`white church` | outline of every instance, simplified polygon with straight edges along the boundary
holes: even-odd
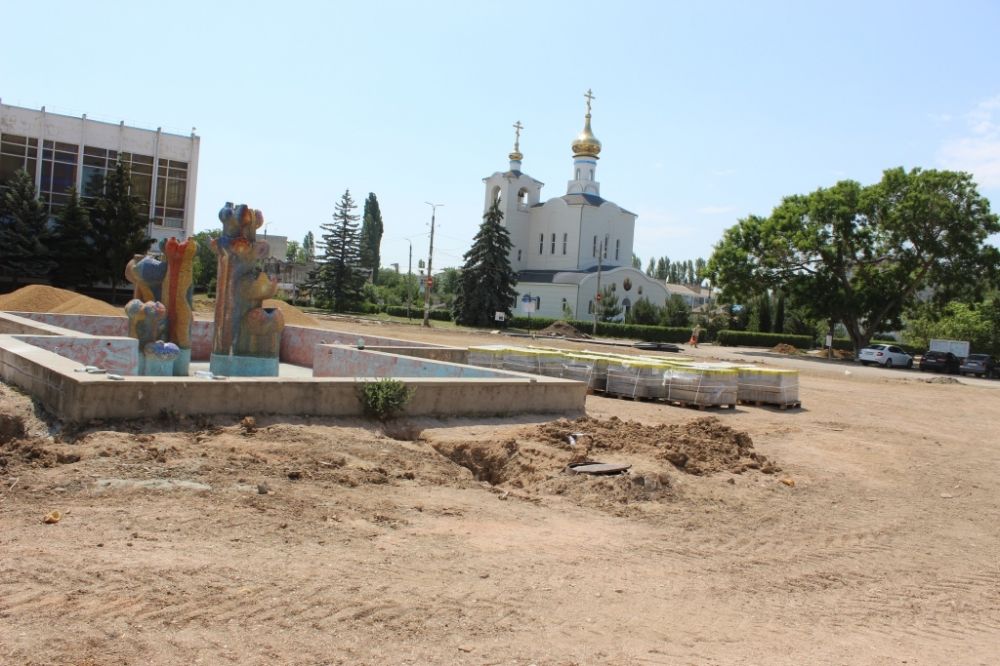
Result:
[[[541,202],[542,183],[521,171],[523,155],[519,150],[520,122],[516,123],[515,146],[509,157],[509,170],[495,173],[484,180],[486,186],[484,212],[499,198],[512,245],[510,263],[518,275],[516,311],[523,314],[522,303],[529,300],[535,303],[535,314],[542,317],[584,319],[592,317],[599,306],[598,294],[610,287],[625,312],[641,299],[662,307],[669,296],[664,284],[647,276],[631,266],[636,215],[601,197],[595,170],[602,146],[591,130],[591,93],[588,89],[584,130],[572,142],[574,178],[569,181],[565,195]]]

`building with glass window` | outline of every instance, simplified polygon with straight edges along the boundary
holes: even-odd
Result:
[[[486,192],[484,212],[499,200],[511,241],[510,264],[518,274],[518,309],[524,304],[543,317],[585,319],[601,309],[598,294],[608,289],[614,293],[624,314],[641,298],[662,307],[669,295],[663,283],[632,267],[633,244],[636,215],[601,197],[596,167],[602,145],[591,130],[590,95],[589,90],[584,128],[573,143],[573,179],[569,181],[565,195],[541,202],[542,183],[521,171],[523,156],[519,149],[520,122],[515,125],[517,132],[508,170],[485,178]]]
[[[83,198],[94,196],[102,177],[121,160],[131,168],[131,193],[138,198],[150,221],[149,235],[157,242],[172,236],[182,240],[193,233],[200,137],[193,132],[188,136],[138,128],[88,119],[86,115],[77,117],[8,105],[0,103],[0,187],[19,170],[24,169],[32,176],[39,196],[53,216],[68,200],[70,188],[74,186]]]

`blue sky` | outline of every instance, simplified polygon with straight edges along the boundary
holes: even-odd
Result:
[[[406,263],[410,238],[416,260],[427,255],[430,209],[424,202],[439,202],[434,266],[459,265],[482,218],[483,178],[506,167],[516,119],[522,121],[523,170],[546,184],[542,198],[563,195],[572,169],[570,143],[582,127],[585,90],[594,90],[593,129],[604,145],[598,170],[603,196],[638,214],[635,251],[640,257],[707,258],[724,229],[749,213],[767,214],[784,195],[807,192],[846,178],[870,184],[891,166],[962,169],[973,173],[984,195],[1000,208],[1000,2],[586,2],[369,2],[9,2],[4,5],[0,95],[4,102],[188,134],[193,125],[202,139],[195,229],[213,229],[224,201],[244,202],[263,210],[271,232],[298,240],[330,219],[335,203],[348,187],[359,205],[370,191],[379,197],[385,223],[382,264]]]

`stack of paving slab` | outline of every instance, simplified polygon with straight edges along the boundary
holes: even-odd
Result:
[[[686,365],[676,365],[670,368],[665,379],[667,389],[665,400],[700,406],[717,406],[724,405],[735,407],[738,397],[738,369],[718,365],[697,363]]]
[[[607,371],[606,393],[635,398],[665,399],[667,395],[667,380],[670,370],[669,364],[642,359],[637,360],[622,360],[609,363]]]
[[[738,396],[739,402],[750,403],[761,403],[785,406],[800,404],[799,397],[799,373],[795,370],[762,368],[745,366],[738,368],[739,375]]]

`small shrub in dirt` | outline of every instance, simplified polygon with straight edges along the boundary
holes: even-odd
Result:
[[[359,399],[362,404],[365,415],[371,418],[376,418],[383,421],[392,418],[402,412],[416,390],[408,387],[401,381],[387,378],[365,383],[359,388]]]

